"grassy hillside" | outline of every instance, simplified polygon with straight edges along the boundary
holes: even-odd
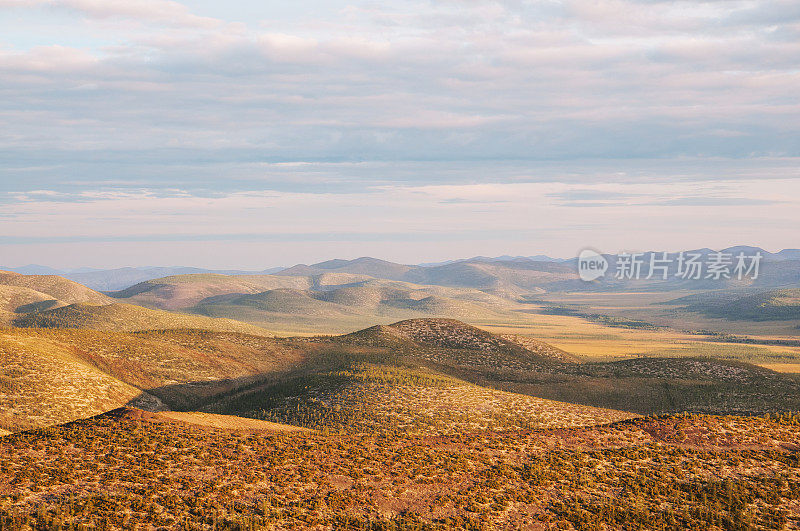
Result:
[[[475,259],[428,267],[402,265],[366,257],[353,260],[333,260],[309,266],[302,264],[281,271],[276,275],[299,276],[311,276],[327,272],[332,272],[367,275],[375,278],[402,281],[420,284],[477,289],[506,296],[556,287],[563,289],[567,286],[580,287],[575,269],[563,264],[525,259],[515,260],[495,260]]]
[[[339,337],[335,341],[349,344],[383,348],[395,355],[416,363],[425,362],[441,370],[458,369],[473,369],[480,372],[498,373],[519,371],[524,372],[528,371],[549,373],[556,368],[560,368],[563,360],[554,358],[551,353],[559,350],[545,343],[537,342],[537,350],[531,350],[519,342],[506,339],[453,319],[411,319],[384,326],[377,326]]]
[[[310,430],[294,426],[229,415],[221,415],[199,412],[185,412],[167,411],[155,413],[151,413],[129,408],[123,408],[122,411],[116,410],[117,415],[126,416],[133,415],[141,418],[150,417],[142,420],[161,422],[174,422],[210,428],[233,430],[279,433],[304,433]]]
[[[108,304],[113,301],[106,296],[73,282],[57,276],[43,275],[25,275],[0,271],[0,325],[9,326],[21,314],[56,308],[74,303],[103,304]]]
[[[252,294],[271,289],[285,288],[306,289],[310,284],[308,279],[270,275],[241,275],[197,274],[195,275],[177,275],[143,282],[121,291],[113,293],[113,297],[131,303],[151,308],[172,310],[186,308],[196,305],[206,298],[229,294]]]
[[[226,398],[209,406],[209,411],[231,413],[323,430],[387,433],[453,434],[466,430],[491,430],[526,429],[559,426],[591,425],[631,417],[627,413],[557,402],[480,387],[432,370],[399,363],[368,363],[354,357],[332,370],[304,373],[285,380]]]
[[[448,293],[450,297],[437,294],[442,290],[397,283],[384,283],[376,281],[368,281],[351,286],[317,291],[311,290],[277,289],[255,294],[212,297],[187,310],[208,316],[225,317],[267,326],[271,323],[287,319],[302,320],[306,325],[331,326],[338,321],[369,320],[373,322],[377,319],[386,322],[416,316],[450,316],[462,319],[514,317],[497,305],[480,304],[472,301],[470,295],[458,292]]]
[[[182,314],[150,309],[130,304],[118,303],[113,299],[76,283],[57,276],[35,275],[24,275],[13,273],[0,273],[0,325],[30,328],[78,328],[111,331],[128,331],[161,329],[192,328],[266,335],[271,333],[258,327],[228,319],[212,319],[203,316]]]
[[[570,402],[595,405],[646,414],[658,414],[682,412],[721,414],[729,413],[755,415],[778,411],[800,411],[800,380],[794,375],[784,375],[746,363],[705,358],[648,358],[605,363],[581,364],[573,369],[546,376],[514,377],[486,382],[481,375],[474,375],[474,381],[506,390]]]
[[[0,285],[27,288],[49,296],[52,299],[68,304],[77,303],[100,304],[107,304],[112,301],[106,296],[77,283],[58,276],[48,275],[25,275],[7,272],[0,272]]]
[[[267,331],[258,327],[228,319],[214,319],[206,317],[149,309],[129,304],[116,303],[104,305],[73,304],[66,306],[20,315],[11,322],[13,326],[27,328],[74,328],[113,331],[126,331],[193,328],[220,331],[246,333],[264,335],[272,335]]]
[[[528,348],[524,343],[497,336],[450,319],[413,319],[337,337],[280,339],[230,332],[171,330],[128,333],[67,329],[11,329],[0,332],[4,347],[1,371],[4,411],[23,411],[6,417],[2,429],[44,425],[119,406],[137,398],[149,407],[233,414],[315,428],[448,433],[448,425],[490,430],[539,426],[589,424],[637,413],[673,413],[682,411],[756,414],[800,409],[799,379],[742,363],[708,359],[669,359],[647,358],[608,363],[574,363],[566,353],[539,341]]]
[[[48,309],[60,306],[64,304],[60,301],[55,300],[49,295],[25,287],[0,285],[0,325],[10,326],[13,320],[20,316],[18,315],[27,311],[36,311],[42,309]]]
[[[581,364],[552,355],[553,346],[538,344],[535,350],[450,319],[414,319],[387,326],[378,326],[340,337],[289,341],[317,345],[326,349],[325,358],[310,358],[282,380],[253,386],[208,404],[208,411],[248,416],[318,429],[434,433],[446,433],[464,428],[493,430],[539,426],[588,424],[614,418],[623,411],[647,414],[689,411],[721,413],[734,412],[751,414],[800,409],[800,381],[748,364],[708,359],[647,359],[605,363]]]
[[[121,406],[135,399],[137,404],[154,408],[190,409],[208,398],[288,370],[315,348],[300,349],[260,336],[202,331],[155,331],[136,333],[118,333],[76,330],[13,329],[0,331],[0,428],[10,429],[43,426],[84,417]]]
[[[73,350],[69,345],[43,337],[3,332],[0,336],[0,428],[15,431],[28,428],[54,424],[98,414],[120,406],[141,395],[142,391],[113,377]]]
[[[800,462],[797,455],[798,419],[686,416],[637,419],[603,426],[569,429],[462,432],[448,437],[407,434],[391,438],[368,434],[278,433],[223,429],[176,422],[133,412],[118,412],[62,426],[0,438],[0,527],[50,529],[57,527],[231,529],[322,527],[340,529],[511,529],[530,527],[576,529],[792,529],[800,525]]]
[[[739,292],[722,292],[696,295],[672,300],[669,304],[681,304],[691,311],[697,311],[713,317],[717,317],[731,320],[754,321],[793,320],[800,322],[800,289],[782,289],[755,293],[743,294]]]
[[[163,308],[212,317],[224,317],[290,333],[317,333],[355,330],[377,323],[387,323],[414,317],[450,317],[468,320],[490,319],[508,321],[518,318],[509,308],[510,301],[476,290],[417,285],[404,282],[380,280],[349,273],[326,272],[315,276],[259,276],[185,275],[149,281],[113,295],[119,300],[152,308]]]

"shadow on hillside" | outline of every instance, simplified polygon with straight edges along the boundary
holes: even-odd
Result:
[[[413,360],[415,364],[484,387],[570,403],[621,410],[646,415],[659,415],[685,412],[752,415],[800,410],[800,380],[746,364],[706,359],[678,358],[651,358],[644,360],[576,365],[564,364],[560,372],[505,371],[501,373],[486,370]],[[331,370],[341,370],[345,361],[340,360],[318,365],[304,365],[280,372],[255,375],[232,379],[200,381],[169,385],[150,389],[127,404],[147,410],[169,409],[180,411],[206,410],[219,413],[240,414],[273,407],[285,397],[304,395],[314,377]]]
[[[253,375],[230,379],[197,381],[167,385],[155,388],[148,389],[130,401],[125,405],[151,411],[169,410],[180,411],[195,411],[244,393],[253,392],[291,378],[298,377],[293,371],[278,374],[272,373]]]

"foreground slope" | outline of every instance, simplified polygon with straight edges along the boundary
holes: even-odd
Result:
[[[85,417],[132,403],[155,409],[191,409],[208,398],[288,370],[306,355],[303,350],[286,346],[267,337],[203,331],[155,331],[132,334],[77,330],[12,329],[0,331],[0,428],[14,430],[49,425]]]
[[[104,412],[126,403],[141,395],[142,391],[113,377],[95,366],[90,360],[75,354],[71,348],[63,343],[30,336],[0,333],[0,429],[16,430],[64,422]]]
[[[777,420],[735,417],[684,416],[639,419],[597,427],[488,433],[461,432],[447,437],[301,434],[272,434],[268,431],[216,429],[129,413],[111,414],[58,427],[0,437],[0,528],[68,528],[82,525],[110,529],[179,527],[189,529],[249,529],[253,528],[448,529],[550,529],[778,529],[800,527],[800,464],[797,444],[800,419],[787,417]]]

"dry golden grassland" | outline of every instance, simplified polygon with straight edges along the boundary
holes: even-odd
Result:
[[[286,370],[305,357],[302,351],[261,336],[201,331],[157,331],[137,333],[102,332],[87,330],[0,329],[0,427],[12,430],[44,426],[90,416],[137,400],[149,402],[152,407],[163,407],[162,398],[172,409],[186,407],[208,395],[223,392],[263,374]]]
[[[70,529],[82,525],[97,529],[335,529],[791,529],[800,526],[800,468],[797,417],[760,418],[689,416],[635,419],[598,427],[541,430],[465,431],[445,436],[295,433],[216,429],[126,410],[67,425],[0,438],[0,528]]]
[[[706,356],[747,361],[782,372],[793,372],[800,360],[800,347],[781,345],[754,345],[711,340],[706,336],[666,328],[655,330],[616,327],[598,323],[580,316],[528,314],[524,322],[513,323],[484,321],[471,323],[495,334],[518,334],[546,342],[586,361],[607,361],[644,356],[678,357],[685,356]],[[791,337],[761,334],[748,336],[757,340],[795,339]]]

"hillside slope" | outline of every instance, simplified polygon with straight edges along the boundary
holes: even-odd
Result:
[[[434,371],[402,364],[360,362],[355,358],[329,371],[316,370],[273,384],[249,390],[223,399],[207,407],[209,411],[247,416],[317,429],[354,432],[444,435],[466,431],[525,429],[564,426],[592,425],[632,417],[629,413],[552,401],[478,386]]]
[[[0,428],[17,430],[22,428],[43,426],[89,416],[133,402],[147,408],[189,409],[214,396],[287,371],[306,356],[314,347],[302,349],[286,345],[266,337],[204,331],[155,331],[136,333],[117,333],[82,330],[9,329],[0,332]]]
[[[637,414],[691,412],[759,414],[800,409],[800,379],[743,363],[699,358],[642,358],[609,363],[575,363],[555,354],[561,352],[537,340],[529,350],[522,342],[500,337],[452,319],[412,319],[341,336],[279,339],[238,333],[195,330],[170,330],[127,333],[69,329],[10,329],[1,331],[0,390],[6,415],[0,429],[41,426],[118,407],[136,398],[144,407],[238,415],[310,428],[394,432],[406,430],[443,434],[453,429],[494,430],[593,424]]]
[[[339,344],[348,349],[332,349],[323,364],[317,357],[280,381],[257,385],[208,404],[208,411],[247,416],[319,429],[429,433],[450,433],[464,428],[490,430],[540,426],[589,424],[631,413],[673,413],[683,411],[753,414],[800,409],[800,380],[747,364],[707,359],[679,359],[655,358],[607,363],[578,364],[553,354],[554,348],[536,341],[534,350],[529,350],[520,343],[499,337],[457,321],[444,319],[416,319],[370,328],[343,336],[289,341],[314,345]]]
[[[67,279],[50,275],[28,275],[0,272],[0,325],[17,327],[64,328],[79,328],[112,331],[125,331],[188,328],[238,332],[260,335],[272,335],[268,331],[252,325],[228,319],[212,319],[204,316],[183,314],[150,309],[135,305],[119,303],[113,299]]]
[[[194,328],[226,332],[239,332],[260,335],[272,335],[266,330],[255,326],[229,319],[214,319],[207,317],[149,309],[129,304],[114,303],[105,305],[73,304],[17,316],[12,322],[13,326],[25,328],[72,328],[108,331],[127,331]]]
[[[26,287],[14,286],[0,285],[0,325],[7,326],[11,326],[11,323],[23,313],[45,309],[49,309],[65,305],[65,303],[54,299],[49,295],[34,290]]]
[[[25,275],[0,271],[0,325],[10,326],[16,318],[23,314],[61,307],[69,304],[80,303],[99,305],[112,303],[112,299],[106,296],[74,282],[57,276],[45,275]]]
[[[73,281],[55,275],[25,275],[7,272],[0,272],[0,285],[27,288],[48,295],[53,299],[68,304],[78,303],[97,304],[107,304],[112,302],[110,298]]]
[[[790,417],[777,420],[735,417],[681,416],[629,420],[605,426],[568,429],[464,432],[450,437],[349,435],[317,433],[283,434],[241,432],[173,422],[131,412],[93,418],[49,429],[0,438],[0,527],[12,529],[92,528],[287,529],[317,527],[337,529],[521,529],[541,524],[541,528],[617,529],[795,529],[800,523],[800,464],[797,458],[798,423]]]
[[[148,281],[113,295],[117,300],[153,308],[161,308],[213,317],[224,317],[290,333],[313,333],[356,330],[377,323],[387,324],[399,320],[417,317],[449,317],[471,321],[492,320],[511,321],[519,317],[510,310],[510,301],[477,290],[436,286],[423,286],[400,281],[380,280],[351,273],[326,272],[313,276],[257,276],[187,275]]]
[[[376,278],[409,282],[418,284],[475,289],[504,296],[514,297],[521,293],[526,293],[556,288],[581,287],[574,267],[559,263],[525,259],[501,260],[471,259],[427,267],[402,265],[367,257],[352,260],[333,260],[309,266],[301,264],[276,273],[281,276],[307,276],[330,272],[361,274]]]
[[[120,406],[141,395],[142,391],[115,378],[95,366],[88,360],[76,354],[67,345],[39,337],[2,332],[0,336],[0,428],[12,431],[60,423],[97,414]]]
[[[733,320],[769,321],[778,320],[800,320],[800,289],[781,289],[750,293],[738,291],[728,291],[704,293],[675,299],[665,304],[674,305],[683,305],[687,310],[699,312],[709,316]]]
[[[210,297],[231,294],[253,294],[272,289],[288,288],[293,289],[307,289],[310,285],[310,281],[304,278],[284,277],[273,275],[245,275],[192,274],[166,277],[143,282],[111,295],[116,299],[150,308],[173,310],[191,307]]]

